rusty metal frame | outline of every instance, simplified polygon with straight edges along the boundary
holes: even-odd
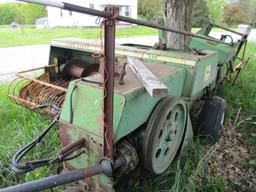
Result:
[[[24,73],[26,73],[42,69],[50,68],[55,67],[58,65],[56,64],[52,65],[51,65],[43,67],[35,68],[27,70],[22,71],[17,73],[16,74],[17,77],[25,79],[33,82],[38,83],[42,85],[46,85],[45,86],[60,90],[60,91],[67,92],[67,89],[63,88],[59,86],[53,85],[49,83],[38,80],[28,76],[24,75]]]
[[[112,14],[113,16],[107,19],[105,19],[104,23],[105,27],[104,46],[104,56],[105,60],[104,65],[104,85],[105,83],[104,92],[103,112],[104,116],[104,156],[109,158],[113,160],[114,153],[113,132],[113,113],[114,91],[114,70],[115,48],[115,34],[116,22],[114,17],[113,17],[115,13],[115,8],[113,7],[106,7],[105,12],[109,14]]]

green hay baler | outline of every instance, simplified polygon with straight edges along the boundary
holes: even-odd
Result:
[[[119,20],[161,29],[169,32],[174,30],[138,20],[115,15],[115,8],[106,8],[105,12],[98,11],[63,3],[52,3],[48,5],[65,9],[104,17],[105,34],[104,43],[72,38],[52,40],[51,45],[49,62],[46,67],[17,73],[18,79],[11,83],[9,91],[9,97],[19,104],[30,109],[36,110],[55,118],[50,126],[38,137],[17,152],[12,159],[13,170],[18,173],[26,173],[42,166],[53,164],[63,164],[63,173],[53,176],[0,190],[0,192],[15,191],[37,191],[50,188],[69,183],[73,185],[66,191],[119,191],[130,190],[143,174],[159,175],[165,172],[173,161],[178,158],[185,147],[196,133],[210,137],[215,143],[218,139],[219,130],[223,123],[226,106],[225,99],[212,95],[216,89],[220,76],[218,75],[222,65],[237,56],[236,47],[230,48],[227,58],[223,59],[220,53],[223,45],[220,40],[213,39],[204,34],[198,35],[187,33],[180,31],[179,33],[195,37],[191,42],[191,48],[196,48],[201,50],[185,50],[163,49],[133,44],[115,45],[115,21]],[[59,133],[61,144],[61,151],[56,157],[30,161],[23,161],[24,156],[39,143],[56,122],[59,126]],[[36,78],[26,73],[39,70],[44,71]],[[204,45],[205,42],[216,43],[217,50]],[[192,123],[191,119],[195,119],[197,123]],[[242,41],[246,42],[246,37],[244,36]],[[45,4],[45,2],[32,1]]]

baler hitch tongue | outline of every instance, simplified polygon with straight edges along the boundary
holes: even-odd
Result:
[[[109,160],[104,159],[98,164],[87,168],[76,170],[73,171],[51,176],[41,179],[30,182],[17,185],[2,189],[0,189],[0,192],[34,192],[53,188],[59,186],[77,181],[100,174],[105,174],[106,176],[110,176],[112,175],[112,166]],[[119,162],[116,166],[114,165],[113,167],[117,167],[122,166]]]

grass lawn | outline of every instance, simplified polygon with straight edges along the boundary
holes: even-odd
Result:
[[[14,30],[10,30],[8,27],[4,26],[1,28],[0,26],[0,47],[5,47],[22,45],[45,44],[49,43],[51,39],[57,38],[72,37],[88,39],[100,39],[100,28],[64,28],[42,29],[36,29],[29,27],[24,27],[24,29]],[[117,37],[143,36],[157,35],[158,31],[154,29],[138,26],[134,27],[117,28],[117,34],[116,32]]]
[[[14,104],[7,97],[7,92],[8,84],[3,84],[5,85],[1,85],[0,98],[0,139],[0,165],[1,169],[0,174],[0,188],[19,183],[32,180],[49,174],[53,174],[52,168],[45,168],[29,173],[25,175],[15,175],[11,170],[10,164],[11,158],[17,150],[28,143],[31,139],[35,137],[49,124],[50,120],[36,113],[30,111]],[[59,145],[56,128],[55,130],[50,132],[46,142],[36,150],[34,151],[33,156],[34,158],[45,157],[49,155],[55,155]],[[46,150],[43,149],[50,149]]]
[[[17,46],[26,45],[45,44],[49,43],[51,39],[57,38],[72,37],[88,39],[100,39],[100,29],[95,27],[96,28],[64,28],[42,29],[36,29],[31,26],[26,26],[18,30],[11,30],[8,26],[4,25],[0,26],[0,48],[3,47]],[[158,30],[146,27],[140,26],[132,26],[134,27],[117,28],[117,34],[116,32],[117,37],[122,37],[143,36],[151,36],[158,35]],[[195,33],[200,29],[198,28],[193,28],[191,32]],[[222,31],[219,29],[214,29],[214,31]]]
[[[0,86],[0,176],[0,188],[40,178],[52,174],[56,174],[56,167],[42,168],[24,175],[14,175],[10,166],[10,159],[17,149],[26,144],[34,137],[38,135],[41,130],[51,121],[42,116],[14,104],[7,99],[7,83]],[[164,191],[177,192],[182,190],[190,192],[203,191],[227,191],[234,191],[237,189],[232,184],[221,175],[217,176],[211,174],[211,171],[207,169],[207,161],[206,155],[211,147],[208,143],[199,139],[195,139],[189,146],[182,158],[172,165],[169,170],[161,176],[152,179],[142,187],[138,187],[135,191]],[[244,121],[235,130],[240,134],[246,144],[255,150],[256,145],[256,92],[256,59],[254,55],[256,52],[256,44],[249,44],[247,50],[247,55],[251,58],[249,63],[241,73],[234,86],[226,82],[219,90],[219,94],[227,100],[228,108],[227,119],[233,124],[236,118],[238,123]],[[41,146],[32,154],[32,158],[39,158],[47,156],[54,156],[59,149],[59,145],[57,132],[57,128],[53,128]],[[56,29],[53,35],[46,31],[44,33],[56,37],[57,30],[63,30],[67,33],[72,32],[66,29]],[[92,30],[91,34],[87,31],[87,35],[94,38],[98,33],[93,29],[88,29],[88,31]],[[139,34],[139,28],[135,27],[130,29],[131,31],[137,29]],[[81,29],[80,34],[82,36],[86,30]],[[124,35],[129,35],[125,29],[122,33]],[[236,115],[240,108],[240,116]],[[155,31],[149,31],[150,34]],[[33,38],[35,42],[38,39]],[[256,158],[256,154],[255,156],[250,158]]]

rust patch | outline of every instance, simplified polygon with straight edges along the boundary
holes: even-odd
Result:
[[[63,106],[65,99],[67,89],[64,87],[67,87],[67,82],[63,80],[58,80],[50,84],[49,72],[46,72],[40,76],[35,79],[23,75],[23,73],[28,72],[34,71],[38,69],[43,69],[41,68],[37,68],[27,71],[21,72],[17,74],[19,78],[10,83],[8,91],[8,94],[11,100],[18,104],[23,106],[32,110],[37,107],[43,104],[53,104],[60,108]],[[56,114],[50,110],[45,110],[45,109],[41,112],[52,115],[51,116]]]
[[[127,67],[125,68],[126,74],[123,80],[123,84],[120,85],[119,82],[119,77],[116,77],[115,84],[115,91],[123,95],[128,94],[126,93],[136,90],[140,90],[138,89],[144,90],[144,86],[143,85],[139,79],[130,68],[131,67]],[[164,64],[157,64],[153,63],[143,62],[148,69],[157,77],[160,79],[162,79],[175,74],[179,73],[182,69]]]
[[[79,187],[85,188],[83,187],[87,185],[92,189],[95,189],[96,187],[96,186],[92,178],[90,177],[87,178],[82,181],[77,182],[76,186],[77,185]],[[65,163],[64,164],[64,168],[69,171],[75,170],[76,168],[71,165],[71,164],[67,162]]]
[[[60,123],[60,137],[62,148],[63,148],[68,145],[68,144],[72,142],[71,138],[69,137],[68,130],[66,130],[70,127],[69,126],[62,123]]]
[[[68,127],[76,129],[84,133],[81,134],[83,134],[92,135],[99,138],[100,139],[104,138],[101,136],[103,135],[98,135],[94,133],[84,129],[84,128],[79,127],[75,125],[72,125],[72,127],[69,123],[62,120],[60,120],[61,124],[68,126]]]
[[[87,133],[84,129],[80,128],[78,128],[65,122],[65,123],[60,122],[60,128],[61,132],[60,134],[62,146],[63,148],[76,140],[83,138],[85,138],[87,144],[86,151],[84,154],[75,159],[71,161],[67,162],[64,163],[64,169],[70,171],[76,169],[78,169],[88,167],[96,164],[99,163],[103,156],[103,148],[101,144],[100,146],[99,140],[102,140],[102,138],[96,137],[92,134]],[[89,178],[84,179],[84,180],[79,182],[79,186],[83,187],[83,190],[85,186],[90,186],[91,191],[92,190],[99,191],[114,191],[112,190],[104,190],[112,187],[112,185],[105,184],[101,185],[104,180],[102,179],[106,176],[100,175],[96,175],[96,176]],[[100,189],[105,189],[103,190]]]

